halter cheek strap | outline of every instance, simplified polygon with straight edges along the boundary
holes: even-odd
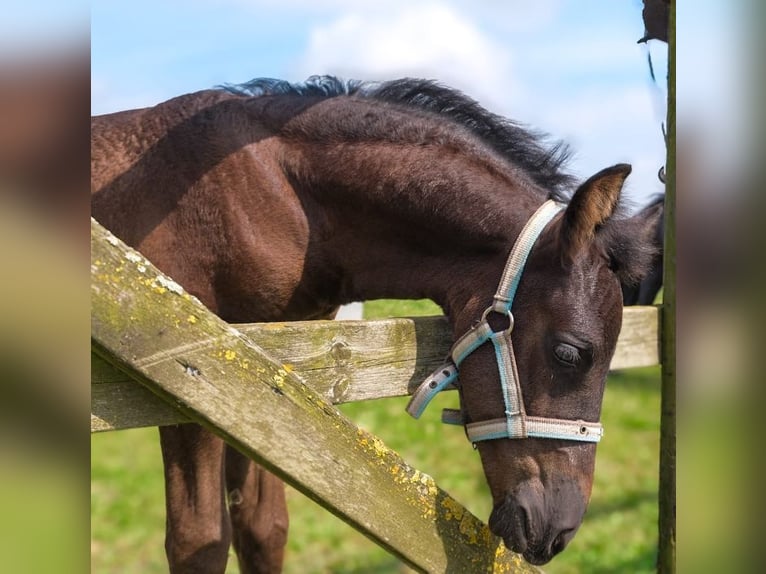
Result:
[[[450,360],[435,371],[414,392],[406,409],[414,418],[419,418],[434,396],[452,384],[458,385],[458,368],[465,358],[488,341],[492,343],[498,368],[504,403],[504,417],[485,421],[465,422],[461,411],[445,408],[441,420],[448,424],[465,424],[466,434],[471,442],[508,438],[516,439],[530,437],[598,442],[603,434],[603,427],[598,423],[575,420],[546,418],[526,415],[511,338],[514,322],[511,308],[527,258],[535,242],[545,227],[562,208],[556,203],[550,200],[544,203],[527,222],[513,247],[492,303],[484,312],[480,321],[454,343],[450,353]],[[488,317],[493,312],[507,316],[510,325],[504,330],[494,331],[488,321]]]

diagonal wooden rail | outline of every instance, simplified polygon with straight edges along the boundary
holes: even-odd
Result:
[[[188,419],[202,424],[419,571],[430,572],[540,572],[512,553],[478,520],[425,475],[409,465],[375,437],[355,426],[315,390],[302,383],[288,363],[275,359],[233,327],[219,319],[136,252],[127,247],[96,222],[92,221],[91,281],[92,351],[183,413]]]

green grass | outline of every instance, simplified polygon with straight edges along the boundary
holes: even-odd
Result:
[[[634,572],[653,572],[656,549],[657,494],[657,469],[659,434],[659,368],[612,373],[607,385],[602,420],[607,433],[599,447],[591,505],[578,534],[566,550],[544,568],[551,574]],[[91,518],[92,522],[91,565],[93,573],[166,573],[164,554],[164,502],[162,469],[156,429],[140,429],[92,436]],[[461,428],[444,426],[438,421],[442,406],[457,406],[457,396],[451,392],[438,397],[418,422],[404,413],[406,397],[341,405],[341,411],[361,426],[374,433],[416,467],[434,477],[439,484],[482,520],[488,519],[491,505],[478,455],[469,445]],[[287,489],[291,523],[286,569],[287,574],[352,573],[397,573],[410,571],[372,542],[292,489]],[[376,301],[365,305],[365,318],[437,314],[440,310],[429,301],[411,302]],[[237,573],[236,561],[232,555],[227,573]]]

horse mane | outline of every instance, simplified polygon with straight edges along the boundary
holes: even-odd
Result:
[[[342,80],[332,75],[310,76],[306,82],[296,83],[270,78],[259,78],[240,84],[226,84],[218,87],[234,94],[244,96],[291,95],[318,97],[357,96],[412,107],[445,117],[466,128],[496,152],[526,172],[533,181],[547,191],[550,198],[562,202],[567,202],[576,181],[575,177],[565,171],[565,166],[571,155],[569,146],[561,141],[547,143],[547,135],[530,129],[485,109],[476,101],[457,90],[445,86],[433,80],[406,78],[384,82],[365,82],[357,80]]]
[[[320,76],[315,75],[308,78],[307,82],[293,83],[283,80],[272,78],[257,78],[241,84],[225,84],[217,87],[228,92],[242,96],[297,95],[302,96],[325,97],[333,97],[345,95],[353,95],[372,83],[355,80],[343,80],[333,76],[326,75]]]

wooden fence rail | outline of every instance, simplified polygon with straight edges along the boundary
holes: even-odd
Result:
[[[372,321],[317,321],[234,325],[236,329],[289,368],[329,402],[337,404],[362,400],[407,395],[426,376],[441,364],[451,345],[452,339],[445,317],[423,317],[408,319],[391,319]],[[91,431],[95,432],[171,424],[189,421],[185,415],[135,382],[130,377],[93,354],[91,365]],[[611,367],[617,369],[656,365],[659,357],[658,307],[629,307],[624,309],[623,326]]]
[[[417,570],[432,572],[540,572],[512,553],[480,521],[436,485],[432,478],[411,467],[377,438],[356,426],[331,405],[338,403],[408,394],[420,380],[440,364],[452,341],[444,317],[374,321],[327,321],[239,325],[235,327],[219,319],[141,256],[93,221],[91,266],[92,336],[92,432],[193,421],[205,426]],[[659,358],[657,308],[626,309],[613,369],[657,364]]]
[[[183,413],[188,419],[200,423],[417,570],[425,572],[540,572],[512,553],[480,521],[436,485],[432,478],[414,469],[376,437],[354,425],[318,393],[302,382],[289,365],[272,357],[237,330],[218,318],[140,255],[124,245],[96,222],[92,222],[91,281],[92,351]]]

